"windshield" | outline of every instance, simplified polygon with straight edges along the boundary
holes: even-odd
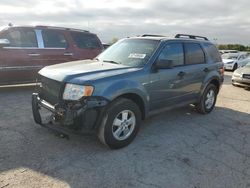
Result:
[[[155,40],[135,39],[125,39],[118,42],[111,46],[97,57],[98,60],[105,62],[119,64],[132,67],[142,67],[145,65],[152,55],[156,48],[159,43],[159,41]]]
[[[231,59],[236,60],[238,57],[238,55],[233,54],[235,55],[229,54],[223,54],[222,57],[224,59]]]

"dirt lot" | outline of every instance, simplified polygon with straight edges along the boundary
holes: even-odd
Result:
[[[32,88],[26,88],[4,89],[0,90],[0,188],[7,187],[111,187],[157,187],[204,188],[209,187],[214,188],[218,187],[233,188],[250,188],[250,91],[235,87],[230,84],[230,72],[225,75],[226,80],[219,95],[215,111],[208,115],[201,115],[195,112],[191,107],[187,107],[162,113],[143,122],[142,128],[138,136],[130,146],[116,151],[110,150],[101,145],[93,135],[79,136],[74,135],[68,140],[60,138],[49,131],[35,124],[32,118],[30,105]]]

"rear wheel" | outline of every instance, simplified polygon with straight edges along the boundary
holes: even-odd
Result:
[[[196,104],[196,108],[199,113],[206,114],[211,112],[214,108],[216,102],[218,91],[217,87],[215,85],[211,84],[209,84],[204,91],[202,95],[198,104]]]
[[[141,120],[141,112],[138,106],[132,101],[128,99],[122,98],[120,98],[111,103],[107,110],[105,115],[104,116],[101,124],[98,130],[98,136],[101,142],[109,147],[113,149],[118,149],[126,146],[131,143],[138,133]]]

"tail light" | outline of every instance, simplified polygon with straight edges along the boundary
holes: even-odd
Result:
[[[224,76],[224,67],[220,67],[222,68],[219,68],[219,71],[220,75]]]

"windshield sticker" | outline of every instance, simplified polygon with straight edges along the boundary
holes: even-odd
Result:
[[[128,58],[133,58],[140,59],[144,59],[146,56],[146,54],[145,54],[131,53]]]

